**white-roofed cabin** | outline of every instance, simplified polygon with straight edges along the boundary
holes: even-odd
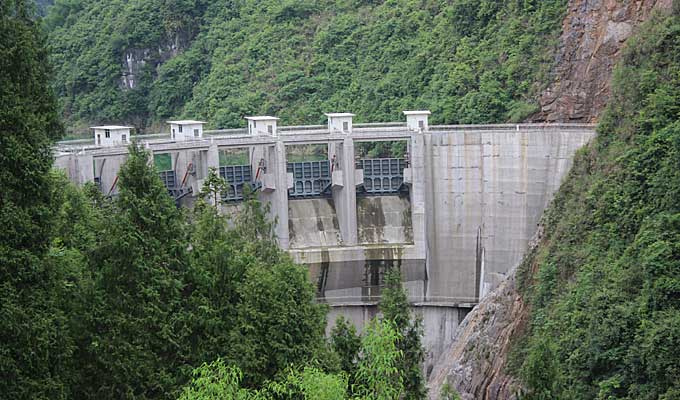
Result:
[[[111,125],[109,126],[99,126],[91,127],[94,133],[95,146],[108,147],[122,145],[126,145],[130,143],[130,134],[132,127]]]
[[[428,122],[428,118],[431,112],[426,110],[421,110],[417,111],[403,111],[404,115],[406,115],[408,129],[412,131],[417,131],[424,132],[428,131],[429,127]]]
[[[203,125],[206,123],[202,121],[190,120],[177,120],[175,121],[166,121],[170,125],[171,139],[179,141],[184,140],[192,140],[201,139],[203,136]]]
[[[253,135],[263,135],[278,136],[277,129],[277,122],[280,118],[269,116],[252,116],[244,118],[248,121],[248,134]]]
[[[343,133],[347,134],[352,132],[352,124],[353,118],[356,114],[348,113],[325,113],[328,119],[328,127],[331,134],[336,132]]]

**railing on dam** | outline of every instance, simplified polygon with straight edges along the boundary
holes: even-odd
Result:
[[[242,201],[244,197],[243,189],[245,184],[249,184],[255,190],[260,182],[253,182],[252,169],[251,165],[233,165],[229,166],[219,166],[219,175],[227,182],[228,188],[226,192],[222,193],[222,200],[226,202]]]
[[[596,125],[572,123],[549,124],[498,124],[476,125],[430,125],[429,132],[500,131],[544,131],[548,132],[594,130]],[[378,136],[393,133],[407,134],[411,133],[402,122],[386,122],[383,123],[355,124],[352,136],[359,137],[370,137],[374,135]],[[245,129],[222,129],[218,130],[204,130],[205,137],[197,140],[188,140],[182,143],[188,146],[207,146],[216,140],[237,140],[251,137]],[[285,142],[296,141],[298,136],[316,136],[320,138],[331,134],[325,125],[309,125],[307,126],[281,126],[277,129],[282,133],[280,139]],[[74,152],[101,149],[101,146],[96,146],[93,138],[58,141],[55,147],[56,152]],[[133,135],[130,139],[134,141],[140,141],[155,146],[176,142],[170,138],[170,133],[158,133],[156,134]],[[124,148],[127,146],[121,145],[115,147]]]
[[[403,172],[406,165],[406,160],[401,158],[384,158],[380,159],[361,159],[357,161],[356,168],[363,169],[364,181],[363,188],[366,193],[371,194],[380,194],[397,193],[403,190],[404,186],[404,177]]]
[[[287,164],[287,172],[293,174],[293,187],[288,190],[289,197],[294,198],[299,198],[320,196],[328,193],[331,183],[331,177],[330,164],[329,160],[323,160],[319,161],[291,162]]]

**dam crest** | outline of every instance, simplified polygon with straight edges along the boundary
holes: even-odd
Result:
[[[330,305],[329,326],[342,314],[360,328],[376,314],[385,270],[395,267],[400,268],[403,284],[416,313],[422,315],[425,329],[426,372],[450,343],[460,322],[485,294],[494,289],[521,260],[543,212],[569,170],[576,151],[596,135],[593,124],[429,125],[428,111],[406,111],[406,122],[353,124],[353,113],[327,113],[328,125],[279,126],[277,117],[248,117],[247,129],[204,131],[202,121],[171,121],[169,134],[130,136],[130,128],[119,126],[93,127],[94,139],[59,142],[55,149],[55,163],[75,184],[95,183],[105,195],[117,195],[118,170],[127,158],[127,144],[132,138],[142,143],[152,154],[162,181],[179,205],[192,206],[211,168],[227,180],[230,190],[222,195],[224,213],[238,212],[245,184],[255,189],[259,199],[269,207],[279,245],[297,262],[308,266],[312,282],[317,284],[318,300]]]

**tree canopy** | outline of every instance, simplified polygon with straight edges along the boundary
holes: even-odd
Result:
[[[399,121],[403,109],[430,109],[436,123],[482,123],[518,121],[537,110],[537,99],[553,61],[553,51],[568,1],[420,0],[359,1],[197,0],[57,0],[46,17],[54,63],[58,73],[54,83],[63,107],[62,113],[72,127],[89,122],[126,122],[143,129],[171,117],[185,116],[204,119],[217,128],[242,127],[244,115],[278,115],[284,124],[323,123],[323,111],[350,111],[356,113],[358,122]]]
[[[675,352],[680,343],[680,120],[680,20],[677,14],[669,16],[659,14],[654,16],[629,43],[613,80],[613,97],[599,125],[597,139],[578,154],[573,169],[544,217],[545,233],[541,245],[526,261],[520,271],[523,293],[531,305],[531,316],[524,339],[518,341],[514,356],[516,369],[527,385],[529,399],[677,399],[680,393],[680,360]]]

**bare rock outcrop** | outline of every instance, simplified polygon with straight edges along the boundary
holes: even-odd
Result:
[[[654,9],[671,10],[673,0],[569,0],[568,13],[563,22],[562,31],[552,74],[552,82],[539,98],[541,110],[529,119],[536,122],[595,122],[609,99],[610,93],[610,80],[613,68],[620,56],[621,50],[637,25],[646,20]]]
[[[429,398],[433,400],[440,399],[442,387],[447,384],[461,395],[463,400],[516,400],[523,387],[517,378],[510,375],[507,366],[508,356],[515,339],[521,335],[529,316],[529,309],[517,287],[517,266],[514,266],[504,281],[493,291],[486,296],[482,300],[466,317],[459,327],[452,345],[442,354],[429,377],[428,384]],[[532,272],[537,267],[531,256],[539,245],[543,237],[543,226],[539,225],[537,230],[529,244],[526,259]]]
[[[521,330],[527,315],[526,306],[516,287],[514,270],[507,279],[481,301],[468,315],[458,329],[453,345],[441,356],[429,379],[428,386],[430,399],[439,399],[442,388],[446,383],[458,392],[464,400],[489,399],[487,400],[516,399],[520,386],[516,379],[506,373],[506,360],[515,334]]]

